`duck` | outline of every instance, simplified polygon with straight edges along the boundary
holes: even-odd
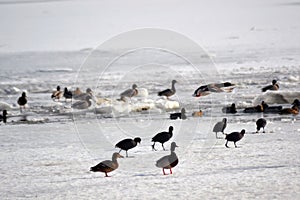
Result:
[[[198,111],[196,111],[192,113],[192,116],[195,117],[202,117],[203,115],[203,111],[201,109]]]
[[[172,141],[170,151],[171,149],[171,154],[163,157],[156,161],[156,167],[161,168],[162,168],[163,174],[166,175],[165,170],[165,169],[169,169],[170,170],[170,174],[172,174],[172,168],[173,168],[178,165],[179,160],[175,152],[175,148],[178,147],[176,143]]]
[[[77,96],[81,94],[82,94],[82,92],[78,86],[72,93],[73,96]]]
[[[263,129],[263,133],[265,133],[265,130],[264,129],[267,123],[267,121],[263,118],[259,118],[256,122],[257,129],[256,127],[257,131],[255,132],[258,133],[261,128]]]
[[[0,115],[0,123],[2,120],[4,124],[5,123],[7,122],[7,110],[3,110],[2,115]]]
[[[72,92],[67,89],[67,87],[65,87],[64,90],[63,96],[64,96],[66,101],[68,100],[66,99],[71,99],[72,102],[72,96],[73,96]]]
[[[243,112],[246,113],[252,113],[263,112],[264,110],[264,106],[266,105],[260,104],[254,107],[251,107],[245,108]]]
[[[127,152],[128,150],[133,148],[137,146],[138,143],[141,143],[141,138],[137,137],[133,139],[130,138],[122,140],[115,145],[115,148],[120,148],[119,154],[122,150],[125,150],[126,152],[126,157],[128,157],[128,153]]]
[[[292,105],[297,107],[300,108],[300,103],[299,99],[295,99],[292,104]]]
[[[236,107],[235,103],[232,103],[230,107],[223,107],[222,110],[223,113],[230,113],[234,114],[237,113]]]
[[[92,97],[88,95],[87,95],[85,100],[82,100],[78,101],[71,105],[73,106],[70,107],[77,109],[86,109],[90,107],[92,103]]]
[[[226,135],[225,139],[227,140],[225,145],[228,149],[229,148],[227,144],[229,142],[227,141],[231,141],[234,142],[235,148],[237,148],[236,143],[236,142],[240,140],[244,137],[245,131],[245,129],[242,129],[241,132],[233,132],[229,134],[226,134]]]
[[[185,108],[183,108],[182,107],[181,112],[177,113],[171,113],[170,115],[170,119],[175,120],[179,118],[179,119],[183,119],[183,120],[187,119],[186,114]]]
[[[298,115],[299,114],[299,110],[298,106],[294,105],[293,104],[292,108],[285,108],[280,111],[279,110],[279,114],[283,115],[288,114]]]
[[[93,93],[91,89],[89,88],[87,88],[85,93],[80,93],[77,95],[73,95],[73,98],[76,100],[85,100],[87,96],[91,96],[92,98],[93,94]]]
[[[119,165],[117,161],[118,158],[123,158],[123,156],[118,153],[113,153],[112,158],[112,160],[107,160],[103,161],[96,165],[90,168],[90,171],[95,172],[103,172],[105,173],[105,177],[109,177],[107,173],[111,172],[115,170],[119,167]]]
[[[171,89],[168,89],[158,92],[158,96],[166,96],[167,98],[168,100],[169,98],[169,97],[175,94],[176,93],[175,84],[176,83],[178,82],[176,80],[172,80],[172,84]]]
[[[277,84],[277,80],[272,80],[272,85],[269,85],[262,88],[262,92],[266,92],[268,90],[278,90],[279,89],[279,85]]]
[[[160,142],[162,145],[163,150],[165,150],[164,146],[163,144],[169,140],[170,140],[170,139],[173,135],[173,126],[169,126],[169,131],[167,132],[161,132],[157,134],[152,138],[152,142],[154,142],[152,146],[152,150],[155,150],[156,151],[155,147],[155,143],[158,142]]]
[[[56,91],[53,92],[51,96],[51,97],[54,101],[56,100],[60,101],[58,100],[63,96],[63,92],[59,89],[61,89],[60,86],[57,86]]]
[[[216,138],[218,139],[217,133],[220,132],[222,132],[224,135],[224,131],[227,125],[227,118],[223,118],[223,120],[221,121],[216,123],[213,129],[214,130],[212,131],[216,133]]]
[[[19,97],[17,102],[20,107],[20,112],[22,112],[22,106],[25,111],[25,106],[27,103],[27,99],[26,92],[22,92],[22,93],[21,97]]]
[[[194,92],[193,97],[197,97],[209,95],[212,92],[217,92],[215,93],[224,92],[231,92],[234,88],[232,87],[236,85],[234,84],[229,82],[225,82],[223,83],[213,83],[206,85],[201,86],[197,89]]]
[[[263,101],[262,101],[261,105],[263,109],[263,112],[266,113],[277,113],[281,111],[282,110],[282,106],[270,106],[266,103]]]
[[[131,89],[128,89],[121,93],[120,96],[121,98],[119,99],[123,101],[127,102],[126,101],[125,97],[129,97],[131,100],[131,97],[139,95],[138,94],[137,85],[135,84],[133,84]]]

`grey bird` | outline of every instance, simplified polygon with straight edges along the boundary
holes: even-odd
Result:
[[[127,97],[131,99],[131,97],[136,96],[138,94],[137,85],[135,84],[133,84],[131,89],[128,89],[121,93],[120,96],[122,98],[119,98],[123,101],[127,101],[126,100],[125,98]]]
[[[90,168],[90,171],[97,172],[103,172],[105,173],[105,177],[109,177],[108,176],[107,172],[108,173],[112,171],[113,171],[119,167],[119,165],[117,161],[117,158],[123,158],[123,156],[122,156],[118,153],[113,153],[112,158],[112,160],[106,160],[101,162],[95,166]]]
[[[85,93],[80,93],[76,95],[77,94],[73,94],[73,98],[76,100],[86,100],[87,95],[88,96],[91,96],[92,98],[93,94],[93,93],[91,89],[89,88],[87,88]]]
[[[212,131],[216,133],[216,137],[218,140],[217,134],[218,132],[222,132],[224,135],[224,131],[227,125],[227,120],[226,118],[222,118],[224,119],[220,122],[217,122],[214,127],[213,129],[214,130]]]
[[[168,89],[158,92],[158,96],[166,96],[167,98],[168,100],[168,98],[176,93],[175,84],[176,83],[178,82],[176,80],[172,80],[172,84],[171,89]]]
[[[85,100],[81,100],[74,103],[73,103],[71,107],[77,109],[86,109],[90,107],[92,103],[92,97],[88,95]]]
[[[156,165],[158,168],[162,168],[164,176],[166,174],[164,170],[166,169],[170,169],[170,174],[172,174],[172,168],[173,168],[177,165],[179,161],[177,156],[175,152],[175,148],[178,147],[175,142],[172,142],[171,145],[171,154],[163,157],[158,160],[157,159]]]

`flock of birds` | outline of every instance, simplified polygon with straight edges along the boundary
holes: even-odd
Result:
[[[59,100],[64,97],[66,101],[70,100],[72,103],[72,108],[79,109],[85,109],[91,106],[93,95],[92,89],[88,88],[84,94],[78,87],[75,91],[70,91],[65,87],[63,92],[58,85],[51,97],[54,101]],[[127,151],[137,146],[138,143],[141,143],[141,138],[137,137],[133,139],[128,138],[119,142],[114,146],[121,149],[119,152],[113,153],[112,160],[106,160],[101,162],[95,166],[91,167],[89,171],[98,172],[103,172],[107,178],[108,173],[118,168],[119,165],[116,159],[124,157],[119,153],[123,150],[126,151],[126,157],[128,157],[128,153]],[[282,108],[282,106],[268,106],[264,101],[259,105],[244,110],[245,113],[260,112],[287,114],[299,114],[300,101],[296,98],[291,107],[293,108]],[[193,96],[196,97],[205,96],[214,92],[231,92],[234,88],[235,85],[229,82],[222,83],[204,85],[195,90]],[[213,128],[213,131],[216,135],[217,140],[218,138],[218,132],[225,134],[226,143],[224,145],[228,148],[228,143],[229,141],[233,142],[236,148],[236,142],[242,139],[246,131],[243,129],[239,132],[232,132],[228,134],[223,133],[227,125],[227,118],[225,118],[221,121],[217,122]],[[165,156],[156,161],[156,166],[162,169],[165,176],[165,169],[169,169],[172,175],[172,168],[178,164],[178,158],[175,152],[175,148],[178,147],[176,143],[172,141],[170,150],[171,150],[170,155]],[[165,150],[164,143],[170,140],[173,135],[173,128],[171,125],[168,131],[157,133],[152,139],[153,144],[152,146],[152,150],[156,151],[155,144],[160,142],[164,151]],[[120,94],[120,101],[127,101],[126,97],[130,99],[138,94],[137,84],[133,84],[131,88],[126,90]],[[177,81],[172,79],[171,88],[158,92],[158,96],[165,96],[167,99],[176,93],[175,85]],[[27,102],[27,97],[24,91],[17,101],[17,102],[20,107],[20,112],[25,109]],[[182,107],[181,112],[170,114],[170,119],[186,119],[186,111]],[[256,121],[256,125],[257,133],[262,128],[264,133],[267,121],[263,118],[261,118]],[[279,88],[276,80],[273,80],[271,85],[262,88],[262,92],[269,90],[278,90]],[[222,110],[223,113],[237,113],[236,108],[234,103],[229,107],[224,107]],[[0,116],[0,121],[6,123],[7,115],[7,111],[3,109],[3,112]],[[202,110],[193,113],[193,116],[202,116]],[[76,100],[74,103],[71,101]]]

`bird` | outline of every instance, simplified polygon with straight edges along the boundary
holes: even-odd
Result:
[[[27,97],[25,92],[22,92],[22,93],[21,97],[19,97],[17,102],[20,107],[20,112],[22,112],[22,107],[23,107],[25,111],[25,106],[27,103]]]
[[[129,97],[131,100],[131,97],[136,96],[138,94],[137,85],[135,84],[133,84],[131,89],[128,89],[121,93],[120,96],[121,98],[119,99],[123,101],[127,102],[126,101],[125,97]]]
[[[0,115],[0,123],[2,120],[4,124],[5,123],[7,122],[7,110],[3,110],[2,115]]]
[[[92,98],[93,94],[93,93],[91,89],[89,88],[87,88],[85,93],[80,93],[77,95],[73,95],[73,98],[76,100],[85,100],[87,96],[91,96]]]
[[[138,143],[141,143],[141,138],[137,137],[133,139],[133,140],[129,138],[130,139],[125,139],[119,142],[115,145],[116,148],[120,148],[119,154],[122,150],[124,150],[126,151],[126,157],[128,157],[128,153],[127,152],[128,150],[133,148],[137,146]]]
[[[55,102],[56,98],[59,102],[59,99],[63,96],[63,92],[60,90],[60,86],[57,86],[56,91],[53,92],[51,96],[51,97]]]
[[[245,108],[243,112],[246,113],[251,113],[264,112],[264,108],[265,109],[268,107],[267,104],[263,103],[265,102],[263,100],[262,103],[254,107],[251,107]]]
[[[235,147],[237,147],[236,144],[236,142],[243,138],[245,133],[245,130],[243,129],[242,128],[241,132],[233,132],[229,134],[226,134],[226,135],[225,139],[227,140],[225,145],[228,149],[229,148],[227,144],[229,140],[230,141],[234,142]]]
[[[198,111],[196,111],[192,113],[192,116],[195,117],[202,117],[203,115],[203,111],[201,109]]]
[[[155,150],[156,152],[155,146],[155,142],[160,142],[162,145],[164,151],[165,149],[163,144],[169,140],[173,135],[173,126],[171,126],[170,125],[169,130],[168,132],[161,132],[157,134],[152,138],[152,142],[154,142],[154,144],[152,146],[152,150]]]
[[[231,87],[236,85],[229,82],[225,82],[223,83],[213,83],[201,86],[197,89],[194,92],[193,96],[196,97],[204,96],[208,95],[212,92],[230,92],[235,88]]]
[[[227,118],[223,118],[223,120],[219,122],[216,123],[213,129],[213,133],[214,132],[216,133],[216,137],[218,140],[217,134],[218,132],[222,132],[224,135],[224,131],[227,125]]]
[[[268,90],[278,90],[279,89],[279,85],[277,84],[277,80],[273,80],[272,83],[272,85],[269,85],[262,88],[262,92],[266,92]]]
[[[105,177],[109,177],[108,176],[107,172],[108,173],[113,171],[119,167],[119,165],[117,161],[118,158],[123,158],[123,156],[118,153],[113,153],[112,158],[112,160],[106,160],[101,162],[95,166],[90,168],[90,171],[95,172],[103,172],[105,173]]]
[[[177,113],[171,113],[170,115],[170,119],[174,120],[180,118],[178,119],[183,119],[183,120],[187,119],[185,112],[186,113],[185,108],[184,107],[183,109],[182,107],[181,112]]]
[[[77,109],[86,109],[90,107],[92,103],[92,101],[91,103],[92,97],[88,95],[85,100],[81,100],[74,103],[73,103],[71,107]]]
[[[172,174],[172,168],[173,168],[177,165],[179,161],[177,156],[175,152],[175,148],[178,147],[175,142],[172,142],[171,145],[171,154],[163,157],[156,161],[156,165],[158,168],[162,168],[164,176],[165,174],[166,176],[165,169],[170,169],[170,174]]]
[[[284,115],[285,114],[289,114],[298,115],[299,113],[299,108],[295,105],[293,105],[292,108],[285,108],[280,111],[279,110],[279,114]]]
[[[295,99],[292,104],[292,105],[297,107],[300,108],[300,103],[299,99]]]
[[[77,96],[81,94],[82,94],[82,93],[79,87],[78,86],[75,90],[75,91],[72,92],[73,96]]]
[[[258,133],[261,128],[263,129],[263,133],[265,133],[265,130],[264,129],[267,123],[267,121],[265,119],[261,118],[259,118],[256,122],[257,129],[256,127],[257,131],[255,132]]]
[[[236,107],[235,103],[232,103],[230,107],[223,107],[222,110],[223,113],[230,113],[234,114],[237,113]]]
[[[169,98],[169,97],[175,94],[176,93],[175,84],[176,83],[178,82],[176,80],[172,80],[172,84],[171,89],[168,89],[158,92],[158,96],[166,96],[167,98],[168,100]]]
[[[66,88],[65,86],[63,95],[65,98],[66,99],[64,100],[71,99],[72,102],[72,96],[73,96],[72,92],[67,89],[67,86]]]

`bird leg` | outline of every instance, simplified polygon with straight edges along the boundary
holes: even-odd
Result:
[[[154,147],[155,145],[155,141],[154,144],[152,146],[152,150],[157,151]]]
[[[237,148],[236,142],[234,142],[235,148]]]
[[[119,153],[123,150],[121,149],[120,149]]]
[[[170,174],[172,174],[172,168],[170,168]]]
[[[107,172],[105,172],[105,177],[109,177],[107,174]]]
[[[162,168],[164,176],[165,174],[166,176],[165,170],[164,172],[164,168]]]
[[[164,147],[163,142],[162,144],[163,150],[166,151]]]
[[[126,157],[128,157],[128,154],[126,149]]]
[[[263,126],[263,133],[265,133],[264,128]]]
[[[229,148],[227,144],[228,142],[228,140],[227,140],[225,145],[228,149]]]
[[[218,139],[217,135],[217,131],[216,134],[216,139]]]

